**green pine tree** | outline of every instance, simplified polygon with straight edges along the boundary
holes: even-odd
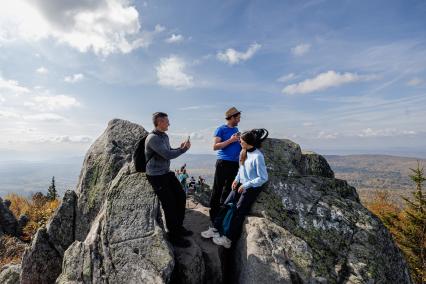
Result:
[[[55,180],[54,175],[52,178],[51,185],[49,186],[47,195],[46,195],[49,200],[54,200],[58,198],[57,190],[56,189]]]
[[[422,168],[419,162],[416,169],[409,169],[412,171],[411,180],[416,184],[416,189],[413,193],[413,197],[411,200],[403,197],[407,206],[405,208],[398,216],[394,215],[388,215],[383,221],[391,230],[399,246],[403,252],[411,269],[413,281],[416,283],[426,284],[426,197],[422,191],[422,184],[426,179],[423,167]]]

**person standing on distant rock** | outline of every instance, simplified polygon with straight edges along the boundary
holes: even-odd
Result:
[[[164,211],[169,240],[173,244],[180,247],[186,247],[190,246],[190,242],[182,237],[192,235],[191,231],[187,230],[183,227],[183,223],[185,214],[186,196],[185,192],[182,187],[174,172],[170,171],[170,160],[176,158],[184,153],[189,149],[191,145],[190,141],[181,142],[180,148],[173,149],[170,145],[168,136],[166,133],[170,124],[167,113],[157,112],[153,114],[153,122],[155,129],[147,136],[145,144],[145,153],[147,162],[146,169],[147,178],[152,186],[160,201]]]
[[[216,229],[222,232],[222,237],[217,232],[213,237],[213,242],[226,248],[230,248],[232,243],[238,239],[241,233],[242,227],[245,217],[249,212],[252,205],[261,191],[261,186],[266,183],[268,179],[268,175],[263,154],[259,149],[262,142],[268,137],[268,131],[265,129],[253,129],[242,134],[240,141],[242,148],[240,156],[240,163],[238,173],[232,183],[232,190],[223,204],[233,203],[236,207],[230,223],[228,230],[220,230],[222,226],[223,218],[217,217],[215,221],[215,225]]]
[[[239,137],[240,135],[237,127],[241,117],[241,112],[234,107],[233,107],[226,111],[225,116],[227,123],[217,128],[214,134],[213,150],[218,151],[213,186],[210,201],[210,217],[212,225],[208,230],[202,232],[201,235],[206,238],[213,237],[217,231],[213,225],[221,206],[231,190],[231,186],[234,179],[238,172],[239,164],[239,156],[241,149],[239,142]]]

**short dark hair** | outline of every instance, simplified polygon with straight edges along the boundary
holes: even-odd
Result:
[[[155,112],[152,116],[152,120],[155,127],[158,125],[158,119],[160,118],[164,118],[169,116],[166,113],[162,112]]]

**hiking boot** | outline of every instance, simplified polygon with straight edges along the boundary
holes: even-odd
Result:
[[[169,235],[168,238],[171,244],[177,247],[186,248],[190,247],[191,245],[190,241],[189,241],[185,239],[180,236]]]
[[[220,235],[217,229],[213,227],[209,227],[209,229],[205,231],[201,232],[201,236],[206,239],[216,237],[220,237]]]
[[[231,247],[232,241],[225,236],[221,236],[219,237],[215,237],[214,236],[213,241],[216,245],[220,245],[228,249]]]
[[[186,228],[182,226],[179,232],[180,235],[185,237],[190,236],[194,235],[192,234],[194,233],[190,230],[187,230]]]

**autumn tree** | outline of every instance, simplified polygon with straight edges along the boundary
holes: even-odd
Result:
[[[390,228],[398,244],[404,253],[407,260],[411,268],[413,280],[417,283],[426,283],[426,198],[422,190],[423,183],[426,179],[424,173],[423,166],[421,167],[419,162],[416,169],[409,169],[412,171],[411,180],[415,183],[416,187],[411,200],[407,198],[403,197],[406,205],[403,211],[399,214],[387,215],[382,219],[386,225]]]

